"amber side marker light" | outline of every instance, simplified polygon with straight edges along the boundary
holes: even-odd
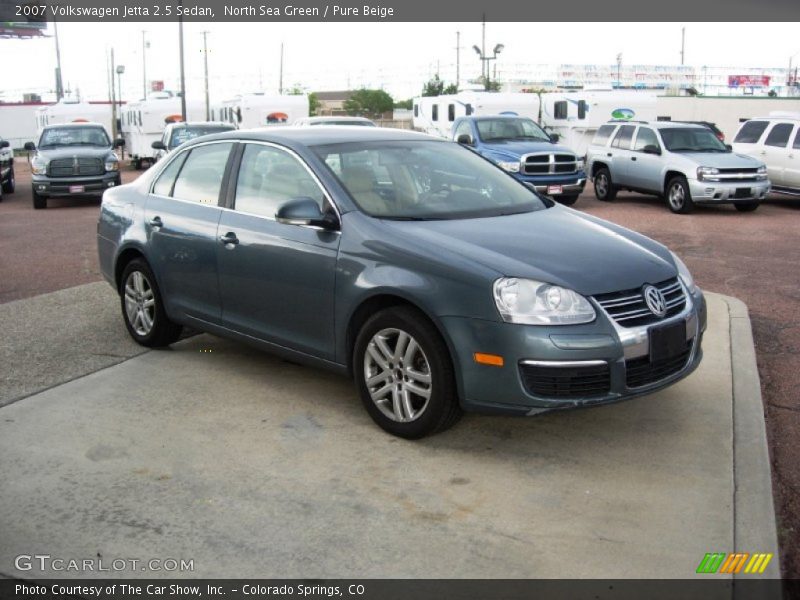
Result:
[[[492,366],[501,367],[504,365],[504,360],[502,356],[477,352],[473,354],[474,360],[476,363],[481,364]]]

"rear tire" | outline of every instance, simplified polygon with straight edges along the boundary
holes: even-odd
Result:
[[[572,194],[568,195],[561,195],[555,197],[556,201],[566,206],[571,206],[575,204],[578,199],[579,195],[577,194]]]
[[[616,198],[617,191],[612,181],[610,171],[605,167],[601,167],[596,173],[594,177],[594,189],[596,198],[601,201],[610,202]]]
[[[8,176],[5,182],[3,182],[2,188],[2,192],[10,194],[15,192],[15,176],[13,167],[12,167]]]
[[[33,208],[38,210],[47,208],[47,197],[39,194],[33,189]]]
[[[678,176],[671,178],[668,182],[665,195],[667,206],[673,213],[680,214],[689,214],[694,210],[695,206],[692,200],[687,180],[684,176]]]
[[[737,210],[741,212],[752,212],[756,210],[760,205],[760,201],[752,201],[754,202],[738,203],[733,204]]]
[[[168,346],[179,339],[183,327],[169,320],[152,270],[144,259],[138,258],[128,263],[123,272],[119,290],[123,319],[130,335],[140,345],[148,347],[159,347]]]
[[[368,319],[359,332],[354,346],[353,367],[357,387],[365,407],[375,423],[389,433],[407,439],[416,439],[443,431],[456,423],[462,414],[457,393],[454,368],[446,344],[429,320],[417,310],[409,307],[392,307],[379,312]]]

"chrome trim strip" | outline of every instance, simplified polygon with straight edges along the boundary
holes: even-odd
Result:
[[[555,367],[563,367],[567,368],[571,367],[600,366],[607,365],[609,361],[601,360],[571,361],[551,361],[529,360],[520,360],[520,364],[532,366]]]

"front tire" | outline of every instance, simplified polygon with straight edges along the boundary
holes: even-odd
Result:
[[[752,212],[756,210],[760,205],[760,201],[752,201],[754,202],[735,203],[734,205],[737,210],[741,212]]]
[[[356,339],[353,358],[354,372],[358,389],[366,410],[377,424],[391,434],[408,439],[417,439],[450,428],[462,415],[457,393],[454,370],[446,344],[427,318],[416,310],[408,307],[392,307],[373,315],[362,327]]]
[[[692,212],[695,206],[692,200],[687,180],[682,176],[675,176],[669,180],[665,195],[668,208],[674,213],[679,214],[688,214]]]
[[[615,199],[617,191],[612,181],[610,171],[605,167],[601,167],[594,176],[594,189],[596,198],[601,201],[610,202]]]
[[[37,210],[43,209],[47,209],[47,197],[39,194],[34,189],[32,193],[33,197],[33,208]]]
[[[177,341],[183,327],[170,321],[166,314],[162,298],[153,273],[146,261],[142,259],[134,259],[127,265],[122,274],[120,288],[121,307],[124,321],[130,335],[140,345],[148,347],[163,347]]]
[[[578,199],[579,195],[577,194],[572,194],[568,195],[562,195],[555,197],[556,201],[566,206],[571,206],[575,204]]]
[[[10,194],[15,192],[15,175],[13,167],[12,167],[7,178],[5,182],[3,182],[2,188],[2,192]]]

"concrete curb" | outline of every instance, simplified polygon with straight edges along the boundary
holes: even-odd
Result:
[[[734,552],[758,552],[775,554],[762,577],[780,579],[780,564],[771,476],[771,471],[764,418],[764,412],[751,325],[747,306],[741,301],[733,297],[720,295],[729,309],[733,397],[734,475]],[[734,586],[734,598],[744,597]],[[741,573],[733,580],[753,577]],[[769,593],[764,597],[780,597]]]

